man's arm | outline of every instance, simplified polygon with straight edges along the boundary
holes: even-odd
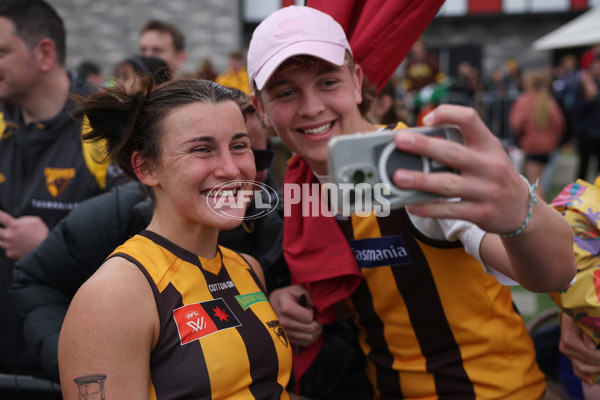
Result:
[[[458,202],[437,201],[407,206],[411,214],[425,217],[459,219],[473,222],[487,232],[481,246],[481,254],[485,262],[521,284],[527,289],[536,292],[560,291],[569,284],[576,272],[576,267],[573,255],[573,233],[567,221],[556,211],[540,199],[531,209],[531,214],[527,221],[531,200],[530,190],[511,162],[498,138],[491,133],[474,109],[460,106],[442,105],[427,115],[424,121],[427,125],[455,124],[462,128],[465,145],[458,144],[401,130],[395,139],[399,149],[411,153],[422,154],[460,171],[460,174],[446,173],[427,174],[415,171],[397,170],[394,175],[394,183],[402,188],[428,191],[447,198],[461,198]],[[517,236],[501,238],[496,234],[507,234],[518,231],[527,219],[526,226]]]

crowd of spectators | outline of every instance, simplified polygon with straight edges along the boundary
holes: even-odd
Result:
[[[542,174],[536,174],[540,179],[539,189],[549,192],[558,153],[562,150],[576,152],[578,167],[572,178],[589,178],[597,173],[600,169],[592,169],[594,165],[600,166],[600,162],[594,163],[600,154],[600,138],[594,137],[600,128],[597,118],[599,106],[595,98],[600,76],[600,46],[593,46],[580,55],[570,53],[563,55],[555,65],[522,66],[515,58],[508,58],[499,66],[489,71],[481,71],[465,59],[456,65],[456,74],[445,72],[435,54],[428,50],[424,41],[420,39],[390,81],[394,92],[395,117],[410,125],[422,125],[422,117],[439,104],[459,104],[475,108],[491,130],[500,137],[524,173],[524,160],[527,156],[522,148],[523,136],[515,124],[511,124],[511,114],[515,113],[513,103],[531,89],[533,78],[538,90],[544,89],[550,96],[546,101],[553,103],[550,114],[559,113],[562,122],[553,124],[554,130],[559,130],[559,139],[550,141],[556,145],[547,153],[544,149],[544,163],[547,167]],[[556,113],[555,104],[560,109]]]

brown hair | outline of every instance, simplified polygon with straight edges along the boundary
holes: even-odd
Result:
[[[113,164],[119,166],[130,178],[137,179],[131,160],[132,154],[138,151],[150,168],[156,166],[160,159],[161,153],[160,143],[166,129],[165,120],[174,109],[192,103],[202,103],[217,104],[227,101],[236,101],[231,91],[211,81],[206,80],[182,79],[170,81],[158,86],[148,77],[141,77],[137,91],[128,93],[124,89],[117,87],[96,93],[87,99],[79,97],[75,99],[79,107],[78,116],[86,115],[92,129],[83,135],[84,140],[105,142],[107,156]]]
[[[156,31],[169,34],[171,36],[175,50],[179,52],[185,50],[185,37],[182,31],[178,29],[175,25],[159,20],[148,20],[140,30],[140,35],[148,31]]]
[[[533,119],[534,126],[538,129],[545,129],[550,121],[551,108],[550,77],[543,69],[532,69],[525,72],[523,79],[527,86],[528,90],[536,94],[537,96],[534,104]]]
[[[0,4],[0,16],[9,19],[14,25],[16,35],[25,41],[29,49],[32,49],[38,42],[44,38],[49,38],[55,43],[56,49],[56,56],[58,64],[64,67],[66,58],[66,34],[62,18],[58,14],[54,8],[48,3],[42,0],[3,0]]]

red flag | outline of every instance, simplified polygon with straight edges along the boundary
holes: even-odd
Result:
[[[442,6],[445,0],[307,0],[307,5],[327,13],[339,22],[344,29],[352,49],[355,61],[361,65],[370,82],[381,89],[390,78],[408,53],[413,44],[418,39]]]

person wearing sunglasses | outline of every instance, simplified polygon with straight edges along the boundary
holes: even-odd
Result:
[[[257,174],[255,180],[258,182],[265,183],[269,185],[275,184],[275,180],[270,179],[268,172],[273,159],[274,153],[271,149],[272,145],[270,139],[274,134],[270,128],[267,128],[257,113],[249,96],[240,90],[235,88],[229,87],[235,95],[245,117],[247,130],[250,137],[252,150],[255,160]],[[269,177],[269,183],[266,182]]]

